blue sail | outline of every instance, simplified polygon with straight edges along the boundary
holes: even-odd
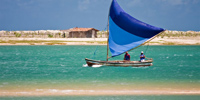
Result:
[[[118,4],[116,0],[113,0],[110,8],[109,19],[109,48],[112,55],[112,57],[117,56],[138,46],[142,44],[149,39],[163,31],[164,31],[164,29],[153,26],[140,21],[134,18],[125,12]]]

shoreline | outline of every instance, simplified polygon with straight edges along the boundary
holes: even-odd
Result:
[[[75,84],[66,86],[57,86],[51,85],[47,87],[42,86],[38,85],[36,87],[32,86],[28,87],[26,85],[24,86],[20,86],[20,88],[12,85],[12,86],[5,87],[0,90],[0,97],[9,96],[18,96],[16,97],[23,96],[106,96],[119,95],[123,96],[128,95],[200,95],[200,85],[199,87],[198,83],[194,84],[190,84],[186,83],[187,84],[180,83],[168,84],[164,84],[158,85],[160,84],[149,83],[148,85],[146,84],[139,84],[123,86],[119,85],[114,86],[112,85],[105,86],[93,87],[86,85],[79,85]]]
[[[107,45],[107,38],[4,38],[6,37],[2,38],[1,36],[0,41],[0,46],[7,45]],[[145,44],[148,45],[200,45],[200,37],[184,37],[178,38],[180,37],[170,38],[162,38],[158,37],[152,40],[148,43]]]
[[[63,90],[51,89],[45,90],[41,89],[37,89],[34,91],[1,91],[0,93],[0,97],[13,96],[19,97],[22,96],[109,96],[116,95],[120,96],[131,95],[200,95],[200,91],[182,90]]]

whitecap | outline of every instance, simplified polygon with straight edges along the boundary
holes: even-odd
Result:
[[[130,68],[141,69],[146,69],[150,67],[146,66],[141,66],[139,67],[132,67]]]
[[[103,66],[101,65],[92,65],[93,68],[97,68]]]
[[[102,66],[103,65],[93,65],[90,67],[96,68],[98,68]],[[89,67],[87,64],[83,64],[83,67]]]
[[[65,67],[65,65],[61,64],[60,65],[61,67]]]
[[[83,67],[88,67],[88,65],[87,64],[83,64]]]
[[[194,56],[192,54],[188,54],[187,56]]]
[[[64,58],[60,58],[61,61],[62,59],[62,61],[66,59]]]

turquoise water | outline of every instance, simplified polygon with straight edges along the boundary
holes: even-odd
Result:
[[[154,59],[153,66],[149,67],[139,68],[134,68],[130,67],[126,68],[120,67],[111,67],[103,66],[98,68],[84,67],[85,62],[84,58],[89,58],[101,60],[106,60],[106,46],[0,46],[0,89],[1,95],[6,95],[11,94],[15,96],[21,93],[23,95],[33,95],[36,93],[46,93],[50,95],[56,93],[60,94],[64,93],[81,92],[89,92],[101,91],[99,92],[116,91],[127,92],[137,90],[142,90],[141,93],[146,91],[155,90],[180,92],[184,92],[195,93],[200,94],[200,52],[200,46],[149,46],[147,51],[146,56]],[[131,60],[139,60],[139,55],[141,51],[145,51],[147,48],[147,46],[143,46],[128,53],[131,55]],[[112,60],[123,60],[123,55],[109,59]],[[133,98],[130,96],[121,96],[118,98]],[[96,48],[98,49],[93,57],[93,55]],[[155,97],[149,96],[145,96],[148,98],[153,98]],[[191,95],[187,97],[196,97]],[[112,98],[112,96],[107,96],[108,98]],[[156,98],[160,98],[157,95]]]
[[[50,97],[52,96],[44,97],[1,97],[0,99],[3,100],[199,100],[200,96],[195,95],[187,96],[189,95],[185,96],[169,95],[168,96],[164,95],[165,96],[58,96]]]

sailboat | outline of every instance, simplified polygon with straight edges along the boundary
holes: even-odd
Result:
[[[153,59],[151,58],[144,61],[126,61],[122,60],[114,61],[108,61],[108,59],[113,57],[118,56],[126,52],[134,49],[150,41],[160,34],[161,33],[165,31],[163,28],[156,27],[143,22],[131,16],[122,9],[119,5],[116,0],[112,0],[112,1],[109,12],[108,21],[108,32],[109,34],[107,44],[107,58],[105,61],[88,59],[89,58],[85,58],[85,60],[88,66],[98,65],[113,66],[119,66],[126,67],[130,66],[135,67],[152,66]],[[109,51],[109,49],[112,55],[110,58],[108,55]]]

